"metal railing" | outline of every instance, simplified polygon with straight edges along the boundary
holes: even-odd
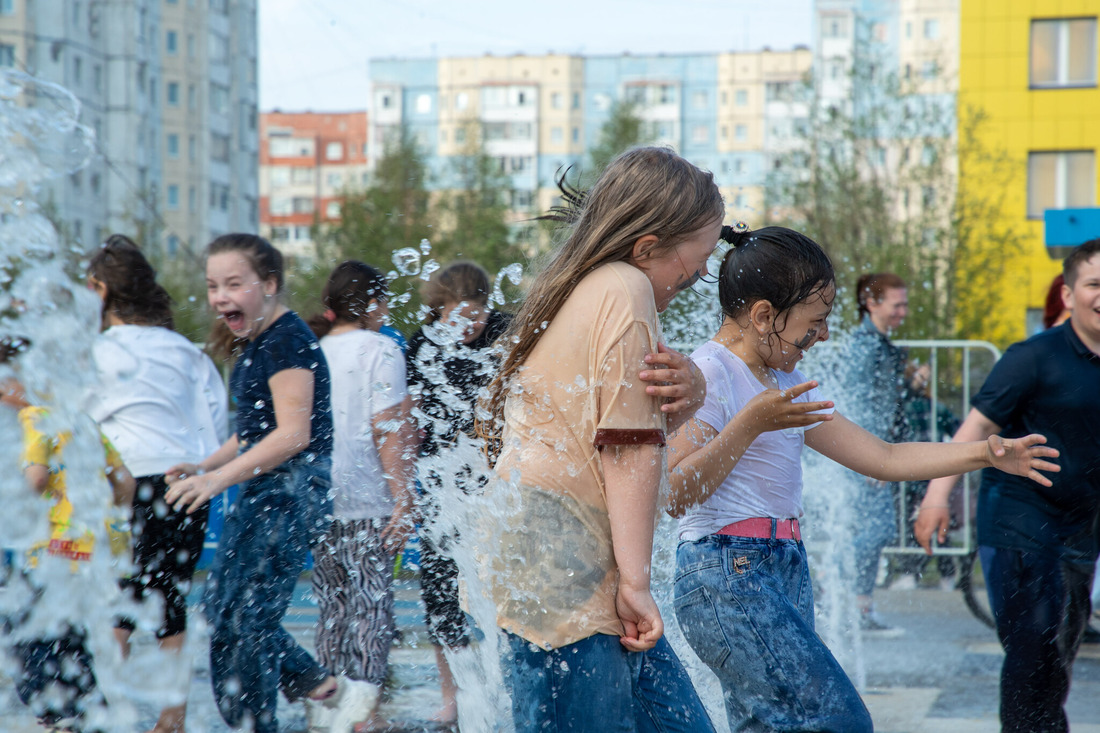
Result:
[[[964,340],[896,340],[893,344],[909,348],[910,359],[920,358],[925,352],[931,372],[929,383],[929,441],[938,442],[952,437],[939,434],[938,416],[944,386],[939,378],[941,367],[945,361],[957,359],[955,354],[961,352],[960,364],[961,372],[956,402],[960,403],[957,416],[960,422],[965,418],[971,398],[1001,355],[1000,350],[989,342]],[[957,515],[959,526],[955,536],[962,544],[938,547],[935,553],[946,555],[967,555],[974,551],[974,534],[972,530],[975,508],[976,477],[972,472],[962,477],[960,510]],[[900,483],[898,493],[899,505],[897,538],[895,544],[885,548],[883,553],[904,554],[916,554],[925,552],[919,547],[910,545],[907,540],[910,536],[910,521],[914,507],[907,504],[907,483]],[[980,372],[980,378],[976,378],[975,354],[989,355],[989,366]]]

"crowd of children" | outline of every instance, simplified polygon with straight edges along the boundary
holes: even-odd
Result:
[[[797,367],[807,350],[827,339],[837,280],[830,259],[812,239],[784,227],[730,228],[714,177],[667,149],[630,150],[611,163],[588,192],[563,186],[563,203],[550,214],[566,231],[513,317],[492,309],[489,275],[474,263],[457,262],[437,272],[422,292],[431,314],[407,350],[383,333],[388,285],[380,270],[351,260],[333,269],[309,325],[283,303],[284,265],[280,252],[260,236],[230,233],[211,242],[204,257],[208,302],[215,319],[209,350],[233,365],[228,387],[237,415],[226,439],[226,393],[212,361],[173,330],[170,301],[136,244],[116,235],[91,256],[86,281],[101,299],[103,331],[95,351],[100,387],[86,409],[104,434],[104,471],[118,503],[132,506],[132,568],[123,585],[138,603],[153,598],[161,610],[153,627],[164,650],[179,657],[186,637],[186,594],[201,548],[209,500],[238,485],[205,586],[212,686],[219,711],[228,725],[275,733],[278,693],[306,703],[311,732],[372,728],[394,634],[392,565],[417,521],[425,522],[423,595],[445,694],[439,720],[453,723],[458,713],[448,655],[471,642],[451,548],[476,535],[480,569],[504,641],[501,661],[515,731],[712,730],[713,726],[664,631],[665,624],[651,591],[651,557],[657,516],[664,510],[679,518],[674,611],[689,646],[719,679],[731,730],[871,731],[871,718],[853,685],[815,631],[813,591],[801,529],[804,446],[878,482],[923,480],[991,466],[1049,488],[1057,452],[1027,430],[965,443],[890,443],[849,421]],[[13,650],[21,665],[19,694],[43,721],[81,729],[81,710],[97,704],[93,663],[76,620],[50,638],[22,640]],[[77,563],[96,550],[65,500],[64,434],[51,434],[38,422],[46,406],[31,406],[10,381],[3,400],[22,410],[26,483],[49,502],[51,537],[26,563],[61,557]],[[663,345],[658,314],[702,277],[720,241],[729,244],[717,273],[722,319],[716,334],[688,358]],[[491,528],[432,531],[444,482],[498,501]],[[314,658],[282,627],[282,620],[309,551],[320,614]],[[445,452],[464,437],[488,440],[495,478],[469,485],[470,465],[422,460]],[[184,731],[186,687],[165,701],[155,732]],[[124,645],[140,623],[121,617],[116,635]]]

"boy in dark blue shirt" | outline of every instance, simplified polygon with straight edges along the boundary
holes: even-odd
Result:
[[[979,551],[999,637],[1006,654],[1001,677],[1000,718],[1003,732],[1057,733],[1069,730],[1064,708],[1069,688],[1071,668],[1091,611],[1089,595],[1100,544],[1100,238],[1081,244],[1064,260],[1063,300],[1072,313],[1069,321],[1009,348],[972,401],[972,409],[953,440],[979,440],[995,433],[1009,439],[1035,432],[1047,436],[1048,445],[1060,451],[1060,471],[1039,484],[1004,474],[982,484],[978,507]],[[943,541],[949,524],[947,502],[954,478],[931,482],[913,531],[928,553],[933,532]]]

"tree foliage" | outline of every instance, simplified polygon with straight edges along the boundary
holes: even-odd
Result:
[[[627,100],[618,100],[612,105],[610,117],[601,125],[596,144],[588,150],[590,165],[590,174],[593,179],[617,156],[630,148],[652,142],[653,138],[640,114],[638,104]]]

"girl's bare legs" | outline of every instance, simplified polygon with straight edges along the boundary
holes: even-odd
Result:
[[[163,708],[157,722],[154,727],[149,733],[185,733],[186,702],[179,705]],[[180,655],[186,643],[186,633],[182,633],[163,638],[158,642],[161,650],[176,655]],[[115,627],[114,634],[120,646],[123,659],[128,659],[131,649],[129,641],[132,633],[130,630]],[[188,669],[188,680],[191,673]]]
[[[456,699],[457,687],[443,648],[439,646],[434,647],[442,695],[442,705],[431,720],[435,722],[450,723],[457,721],[457,703]]]

